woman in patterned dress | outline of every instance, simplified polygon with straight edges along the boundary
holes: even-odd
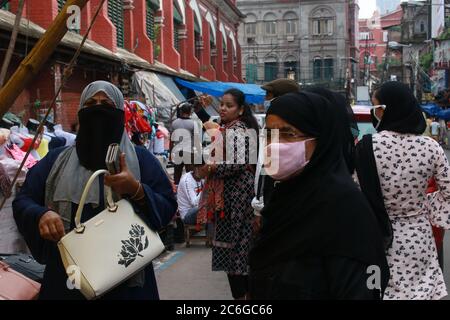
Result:
[[[397,82],[388,82],[375,91],[372,100],[374,107],[372,114],[378,133],[373,136],[373,152],[385,207],[392,224],[393,234],[393,242],[387,253],[388,262],[391,270],[391,277],[385,293],[385,299],[440,299],[447,295],[443,274],[439,266],[435,242],[433,238],[432,226],[450,228],[450,167],[446,156],[440,145],[432,139],[422,135],[426,128],[426,124],[417,101],[407,86]],[[438,191],[428,195],[426,194],[428,183],[431,178],[435,179]]]
[[[248,292],[248,257],[252,235],[252,228],[254,217],[251,202],[254,196],[254,169],[250,162],[252,156],[256,159],[258,124],[249,107],[245,102],[245,95],[237,89],[229,89],[223,96],[220,107],[220,115],[221,131],[224,143],[223,154],[225,162],[206,165],[203,169],[207,178],[205,189],[200,205],[200,209],[197,222],[205,223],[205,216],[214,222],[214,236],[212,252],[212,271],[226,271],[234,299],[245,299]]]

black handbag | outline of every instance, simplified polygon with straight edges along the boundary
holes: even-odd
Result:
[[[27,254],[18,253],[18,254],[0,254],[0,261],[6,263],[10,268],[39,283],[41,283],[43,278],[45,269],[45,265],[39,264],[31,255]]]

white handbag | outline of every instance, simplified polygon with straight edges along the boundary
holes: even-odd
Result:
[[[99,170],[94,173],[88,181],[82,195],[75,218],[75,229],[63,237],[58,243],[59,250],[68,278],[67,284],[80,290],[87,299],[94,299],[98,298],[139,272],[149,264],[164,251],[164,245],[161,240],[158,233],[150,229],[146,224],[134,211],[133,207],[128,201],[123,199],[116,203],[113,201],[111,189],[105,185],[107,208],[103,211],[82,225],[80,221],[86,198],[92,184],[98,176],[109,171]]]

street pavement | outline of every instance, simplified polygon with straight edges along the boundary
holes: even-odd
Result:
[[[161,258],[154,262],[155,271],[160,297],[163,300],[232,300],[232,297],[225,272],[211,272],[211,248],[207,248],[203,242],[193,240],[191,247],[187,248],[183,245],[177,245],[174,251],[165,253]]]

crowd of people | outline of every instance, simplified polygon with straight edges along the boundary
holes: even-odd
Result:
[[[220,101],[219,123],[213,121],[201,102],[185,103],[180,107],[178,119],[173,122],[172,129],[185,131],[193,139],[172,139],[172,158],[183,159],[175,163],[173,180],[167,173],[142,139],[127,134],[127,106],[120,91],[111,83],[100,81],[89,84],[82,94],[78,116],[79,126],[75,144],[53,149],[30,169],[24,184],[13,203],[14,218],[34,257],[47,265],[40,299],[81,299],[81,293],[66,288],[67,277],[55,244],[74,226],[74,218],[83,188],[93,171],[104,168],[107,149],[111,143],[120,143],[122,154],[120,161],[121,172],[102,177],[83,210],[82,220],[86,221],[100,212],[104,208],[103,185],[111,186],[115,193],[131,202],[134,209],[153,230],[160,230],[178,217],[187,225],[205,226],[212,239],[212,270],[226,273],[233,298],[241,300],[252,299],[440,299],[448,295],[431,227],[450,228],[450,166],[442,148],[436,140],[436,125],[431,121],[427,137],[427,123],[418,102],[408,87],[400,82],[386,82],[373,92],[371,114],[376,133],[358,141],[358,128],[350,105],[341,94],[322,88],[301,89],[294,80],[279,79],[265,85],[267,110],[265,128],[261,130],[243,92],[233,89],[226,91]],[[150,263],[139,282],[134,277],[105,295],[106,299],[158,299],[158,293],[153,268]],[[211,145],[205,149],[194,143],[197,132],[194,112],[207,133],[214,133]],[[217,153],[232,156],[218,162]],[[431,180],[435,187],[432,193],[427,193]],[[255,152],[258,156],[256,163],[250,159]]]

